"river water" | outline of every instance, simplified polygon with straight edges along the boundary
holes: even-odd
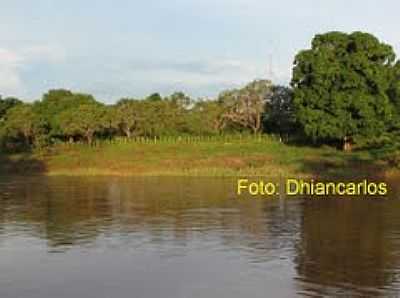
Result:
[[[269,297],[326,296],[397,297],[400,293],[400,203],[394,191],[385,199],[360,198],[356,199],[330,198],[317,200],[308,198],[284,199],[238,199],[233,184],[218,179],[162,178],[122,178],[2,177],[0,181],[0,298],[107,297],[169,298],[192,297]]]

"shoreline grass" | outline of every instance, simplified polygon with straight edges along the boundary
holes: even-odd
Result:
[[[270,137],[262,136],[251,136],[245,137],[184,138],[182,137],[158,139],[143,139],[108,141],[100,142],[95,146],[88,146],[84,144],[59,144],[52,147],[46,152],[17,154],[0,157],[0,173],[39,174],[54,176],[206,176],[263,176],[286,177],[290,176],[303,177],[338,177],[342,178],[358,176],[383,175],[387,172],[393,174],[396,170],[391,169],[384,163],[375,161],[367,151],[361,151],[350,153],[342,152],[330,147],[315,148],[292,146],[286,145]]]

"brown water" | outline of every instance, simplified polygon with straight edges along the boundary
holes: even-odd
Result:
[[[231,184],[215,180],[159,178],[49,178],[41,177],[26,179],[14,178],[0,178],[0,298],[107,297],[169,298],[192,297],[285,297],[308,296],[400,296],[400,202],[394,194],[391,199],[289,199],[283,200],[238,199]]]

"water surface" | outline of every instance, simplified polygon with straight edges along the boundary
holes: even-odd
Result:
[[[0,298],[91,297],[95,298],[110,297],[166,298],[195,297],[261,297],[332,296],[398,296],[400,288],[400,204],[395,195],[387,199],[252,199],[237,199],[232,184],[217,179],[161,178],[82,178],[38,177],[32,178],[2,177],[0,181]]]

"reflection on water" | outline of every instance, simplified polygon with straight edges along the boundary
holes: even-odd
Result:
[[[400,267],[400,202],[395,199],[369,199],[365,200],[329,199],[316,200],[306,199],[270,200],[236,199],[233,181],[220,179],[168,178],[5,178],[0,178],[0,297],[152,297],[282,297],[326,295],[395,296],[400,289],[398,274]]]

